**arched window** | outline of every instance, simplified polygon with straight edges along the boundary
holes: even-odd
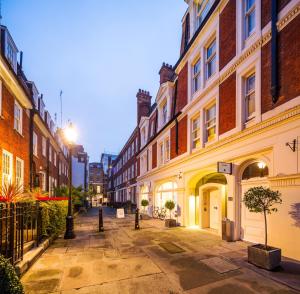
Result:
[[[157,189],[155,200],[155,206],[161,208],[163,208],[167,200],[173,200],[175,203],[175,208],[177,205],[177,183],[173,182],[168,182],[161,184]]]
[[[256,162],[252,163],[246,167],[242,175],[242,180],[247,180],[253,178],[265,177],[269,175],[269,171],[267,165],[263,162]]]

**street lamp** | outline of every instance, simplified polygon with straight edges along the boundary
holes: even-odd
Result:
[[[69,186],[68,207],[68,213],[66,217],[66,229],[64,237],[64,239],[71,239],[75,238],[74,227],[74,222],[72,208],[72,149],[77,137],[77,133],[75,128],[74,127],[71,122],[70,122],[68,126],[64,129],[64,135],[69,147]]]

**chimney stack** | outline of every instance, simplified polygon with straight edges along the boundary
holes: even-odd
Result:
[[[149,116],[151,108],[151,97],[149,92],[144,90],[139,89],[137,95],[136,94],[137,100],[137,124],[141,123],[140,122],[141,117],[145,116]]]
[[[172,81],[174,77],[175,73],[172,66],[167,63],[163,62],[162,66],[159,72],[160,78],[160,84],[162,84],[168,81]]]

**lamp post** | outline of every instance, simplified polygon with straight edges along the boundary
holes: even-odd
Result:
[[[72,153],[73,145],[76,139],[77,135],[76,131],[71,122],[64,131],[65,138],[67,141],[69,148],[69,185],[68,206],[68,212],[66,218],[66,229],[64,237],[64,239],[71,239],[75,238],[74,227],[74,223],[72,207]]]

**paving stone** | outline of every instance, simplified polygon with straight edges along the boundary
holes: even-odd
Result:
[[[219,257],[213,257],[206,259],[202,259],[201,262],[205,264],[211,268],[219,273],[225,273],[231,271],[236,270],[240,267],[238,267],[231,263]]]

